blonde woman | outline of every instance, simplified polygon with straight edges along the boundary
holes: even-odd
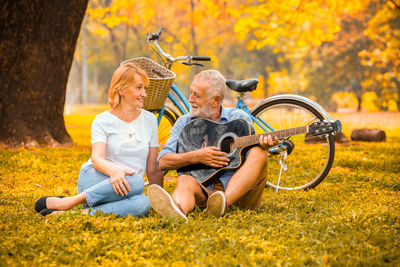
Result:
[[[146,94],[145,88],[148,84],[149,80],[144,71],[131,63],[125,63],[115,70],[110,83],[108,98],[110,109],[96,116],[91,127],[92,154],[90,159],[82,165],[77,184],[78,195],[70,197],[43,197],[36,202],[35,210],[44,216],[61,211],[67,210],[79,204],[84,204],[84,206],[91,215],[98,211],[117,214],[122,217],[129,215],[139,217],[147,215],[151,207],[147,196],[143,195],[144,185],[144,176],[146,171],[150,184],[163,185],[163,175],[159,170],[156,162],[158,154],[158,134],[156,117],[151,113],[142,109]]]

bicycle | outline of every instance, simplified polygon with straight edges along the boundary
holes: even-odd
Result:
[[[316,137],[304,134],[282,139],[279,145],[270,149],[269,156],[268,180],[267,185],[276,189],[290,190],[309,189],[314,188],[323,181],[328,174],[332,166],[335,152],[334,133]],[[246,93],[256,89],[258,79],[249,79],[241,81],[227,80],[227,87],[238,93],[236,107],[246,112],[252,118],[256,133],[261,133],[307,125],[317,121],[333,122],[331,116],[317,103],[305,97],[291,94],[276,95],[263,100],[251,109],[244,103],[244,97]],[[151,111],[157,115],[159,126],[159,142],[161,146],[165,143],[169,136],[169,132],[179,116],[190,112],[190,104],[178,87],[172,84],[168,93],[167,97],[175,108],[165,104],[166,98],[162,107]],[[195,61],[210,61],[211,57],[195,56],[182,56],[174,57],[164,52],[158,42],[162,31],[162,27],[158,32],[148,35],[147,42],[162,59],[166,69],[170,70],[174,63],[180,63],[190,66],[194,65],[203,66]]]

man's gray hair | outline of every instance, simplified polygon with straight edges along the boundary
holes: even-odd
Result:
[[[209,97],[212,97],[218,95],[221,97],[221,104],[224,98],[226,87],[226,80],[224,77],[218,70],[211,69],[209,70],[205,70],[197,74],[194,78],[194,80],[199,79],[201,80],[205,80],[209,82],[210,86],[208,89],[208,93]]]

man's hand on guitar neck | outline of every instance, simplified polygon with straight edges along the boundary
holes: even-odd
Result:
[[[264,150],[268,150],[271,147],[279,144],[279,138],[275,136],[273,140],[271,135],[260,135],[260,145]]]

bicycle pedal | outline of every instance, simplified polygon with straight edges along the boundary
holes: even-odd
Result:
[[[281,168],[285,171],[289,170],[288,169],[287,164],[286,165],[285,160],[288,154],[286,150],[282,151],[280,154],[281,158],[279,162],[281,166]]]

